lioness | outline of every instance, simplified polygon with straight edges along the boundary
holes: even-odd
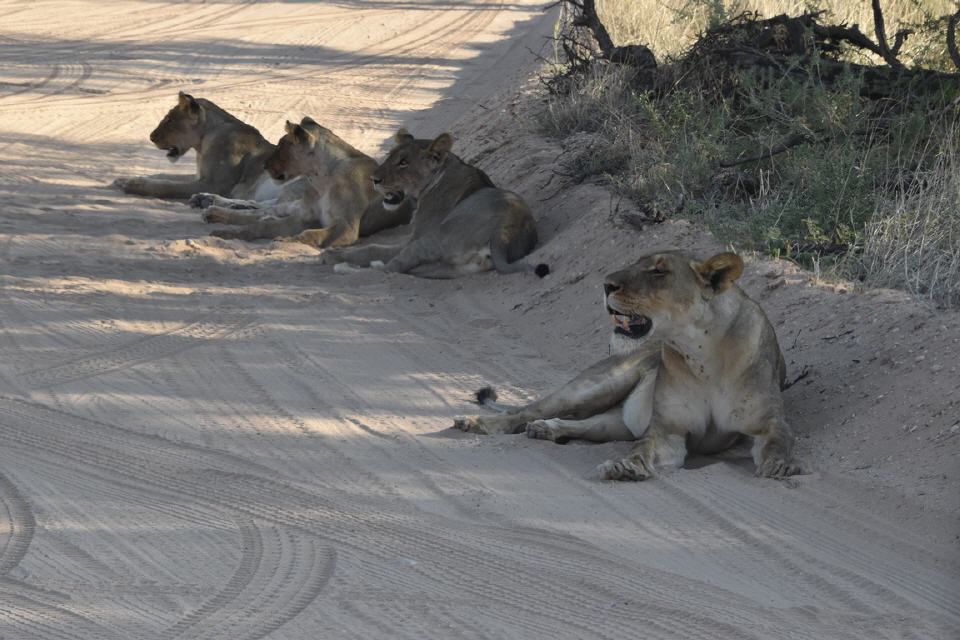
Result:
[[[483,171],[464,162],[451,152],[453,139],[447,132],[432,140],[416,139],[402,128],[395,137],[397,145],[372,175],[373,183],[388,207],[395,206],[408,197],[416,200],[411,237],[399,245],[373,245],[325,252],[322,261],[328,264],[343,262],[363,266],[382,262],[385,270],[432,278],[452,278],[493,268],[502,273],[533,272],[542,277],[550,272],[546,264],[533,265],[522,259],[537,243],[536,225],[529,208],[518,195],[496,187]]]
[[[610,344],[613,355],[593,366],[554,393],[524,407],[499,407],[492,389],[478,391],[478,401],[504,412],[500,415],[465,417],[455,420],[455,428],[482,433],[514,433],[525,428],[528,437],[562,442],[574,438],[597,442],[637,440],[631,454],[618,461],[607,461],[597,468],[603,479],[643,480],[657,469],[682,466],[688,452],[715,453],[731,446],[741,433],[752,437],[758,476],[780,477],[801,473],[801,466],[792,458],[794,439],[784,415],[781,391],[785,377],[785,364],[774,331],[763,310],[736,285],[744,264],[737,254],[721,253],[701,263],[673,250],[645,255],[635,265],[607,276],[604,285],[606,305],[614,326]]]
[[[298,124],[286,122],[286,133],[264,163],[265,170],[275,180],[280,181],[301,178],[306,186],[300,200],[280,203],[264,207],[255,203],[217,198],[218,204],[203,211],[204,221],[245,225],[240,229],[217,230],[210,233],[220,237],[250,240],[299,234],[292,238],[285,238],[318,247],[334,247],[352,244],[361,236],[366,236],[386,228],[408,223],[414,206],[408,202],[399,202],[388,208],[384,207],[382,198],[374,189],[371,177],[377,166],[376,161],[356,149],[307,116]]]
[[[186,199],[203,192],[236,198],[247,198],[260,201],[279,197],[298,198],[301,185],[285,185],[283,189],[290,189],[294,192],[286,196],[265,174],[263,168],[265,159],[273,152],[274,146],[261,136],[257,129],[241,121],[208,100],[201,100],[180,91],[177,105],[170,110],[150,135],[150,139],[160,150],[165,150],[170,161],[175,162],[191,149],[196,149],[196,174],[162,174],[152,176],[116,179],[113,184],[127,193],[138,195],[175,199]]]

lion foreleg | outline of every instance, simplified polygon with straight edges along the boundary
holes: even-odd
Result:
[[[305,223],[297,216],[288,216],[286,217],[261,220],[253,224],[249,224],[237,229],[220,229],[211,231],[210,235],[227,239],[240,239],[244,240],[271,239],[279,237],[295,235],[303,229]]]
[[[396,245],[369,245],[358,247],[327,249],[321,258],[321,263],[329,265],[344,262],[352,265],[366,267],[375,261],[386,262],[390,260],[402,250],[403,244]]]
[[[306,229],[295,236],[281,239],[285,241],[297,242],[317,248],[338,247],[353,244],[358,238],[356,226],[351,227],[347,225],[338,223],[328,227]]]
[[[430,246],[422,239],[418,239],[407,243],[400,252],[386,263],[384,269],[391,272],[398,273],[408,273],[414,269],[431,263],[436,262],[434,252],[430,250]]]
[[[609,460],[597,466],[597,473],[600,479],[637,481],[646,479],[654,475],[656,469],[680,468],[683,464],[687,454],[685,434],[669,432],[651,426],[643,437],[638,440],[629,455],[619,460]]]
[[[263,216],[262,212],[257,212],[249,210],[237,210],[230,208],[215,205],[206,208],[201,214],[201,218],[205,223],[212,224],[220,223],[220,224],[243,225],[253,224],[259,222]]]
[[[749,435],[753,436],[754,440],[752,451],[754,461],[757,466],[756,475],[766,477],[780,478],[803,473],[802,465],[793,458],[793,451],[795,439],[790,427],[782,417],[778,417],[743,431]]]
[[[195,208],[206,209],[212,207],[218,207],[226,209],[263,209],[268,208],[276,204],[276,199],[261,201],[228,198],[212,193],[197,193],[192,195],[188,203],[191,207]]]

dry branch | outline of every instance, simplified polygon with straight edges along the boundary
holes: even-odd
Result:
[[[617,47],[597,12],[595,0],[559,0],[574,8],[576,12],[571,23],[573,27],[588,29],[597,45],[601,58],[608,61],[647,70],[655,69],[657,65],[655,56],[649,48],[641,44],[631,44]],[[561,42],[569,61],[576,66],[582,63],[582,57],[575,50],[584,44],[572,36],[568,35]],[[550,7],[559,3],[553,3]]]
[[[896,69],[903,69],[903,64],[896,58],[896,52],[891,50],[888,45],[885,33],[885,23],[880,3],[880,0],[872,0],[872,5],[877,43],[881,55],[887,64]],[[902,32],[897,34],[895,46],[895,50],[898,51],[905,37],[900,35]]]
[[[719,167],[728,168],[747,163],[768,159],[780,154],[792,148],[813,140],[811,136],[805,134],[795,133],[787,137],[777,144],[771,147],[767,150],[758,154],[730,161],[719,161]]]
[[[948,51],[952,61],[957,68],[960,69],[960,51],[958,51],[956,40],[956,29],[957,25],[960,20],[960,11],[949,17],[947,28],[946,40]]]

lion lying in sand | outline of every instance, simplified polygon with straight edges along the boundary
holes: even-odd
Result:
[[[241,200],[232,200],[206,194],[195,195],[193,203],[214,202],[202,214],[205,222],[244,225],[239,229],[215,230],[210,235],[248,240],[295,235],[286,239],[301,242],[316,247],[334,247],[354,244],[357,239],[410,221],[413,205],[406,199],[385,207],[381,196],[375,191],[371,176],[377,167],[376,161],[357,150],[327,129],[307,117],[298,124],[287,122],[286,133],[264,163],[265,171],[276,181],[287,181],[297,178],[305,182],[301,199],[267,205]]]
[[[605,462],[597,468],[602,479],[641,480],[653,475],[656,469],[682,466],[688,452],[715,453],[730,447],[742,434],[753,437],[753,456],[759,476],[781,477],[802,473],[792,454],[794,438],[785,418],[781,394],[786,366],[774,330],[762,309],[735,284],[744,267],[739,256],[724,252],[700,263],[676,251],[648,254],[633,266],[607,276],[604,285],[606,304],[614,326],[610,347],[614,355],[594,365],[553,394],[523,407],[501,407],[491,389],[478,391],[478,400],[502,414],[457,418],[455,428],[480,433],[515,433],[524,429],[528,437],[562,442],[574,438],[597,442],[637,440],[632,452],[622,460]]]
[[[158,148],[166,151],[171,162],[176,162],[191,149],[197,149],[196,175],[164,174],[152,176],[116,179],[113,185],[130,194],[172,199],[188,199],[195,194],[206,193],[258,201],[275,200],[298,200],[302,194],[304,185],[294,182],[279,187],[264,172],[264,162],[274,150],[274,146],[265,139],[256,128],[244,123],[210,101],[179,92],[177,105],[169,111],[150,135],[150,139]]]
[[[483,171],[464,162],[451,152],[452,137],[445,133],[433,140],[417,140],[403,129],[396,136],[397,145],[373,174],[373,181],[387,207],[396,206],[408,197],[416,200],[412,234],[405,242],[395,245],[376,245],[325,251],[322,261],[327,264],[345,263],[361,266],[382,266],[385,270],[430,278],[451,278],[492,269],[502,273],[533,272],[542,277],[550,271],[546,264],[534,265],[523,259],[537,244],[537,234],[534,219],[526,203],[516,194],[497,188]]]

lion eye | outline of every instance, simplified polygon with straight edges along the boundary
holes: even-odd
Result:
[[[650,269],[649,273],[659,276],[665,275],[669,272],[660,265],[657,265]]]
[[[401,159],[400,161],[399,159],[398,166],[400,167],[404,167],[408,166],[408,163],[406,159]]]

